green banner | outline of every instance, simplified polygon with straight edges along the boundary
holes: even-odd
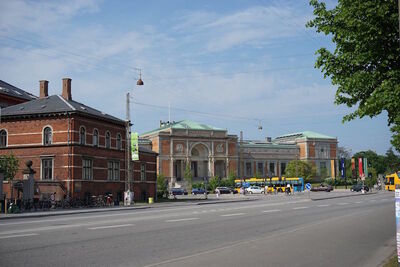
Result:
[[[132,133],[131,134],[131,155],[132,161],[136,161],[139,160],[138,140],[138,133],[136,132]]]

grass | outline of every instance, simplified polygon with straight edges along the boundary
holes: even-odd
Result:
[[[398,261],[397,254],[395,254],[385,263],[384,263],[383,267],[398,267],[399,265]]]

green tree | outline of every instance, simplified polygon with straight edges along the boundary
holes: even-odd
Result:
[[[158,175],[157,176],[157,195],[159,198],[163,198],[167,196],[168,190],[167,181],[164,175],[160,174]]]
[[[386,153],[385,161],[386,165],[386,173],[392,173],[400,170],[400,157],[393,152],[392,148],[390,148]]]
[[[315,28],[317,32],[332,36],[332,40],[336,47],[332,52],[322,46],[316,53],[319,55],[315,64],[316,68],[321,68],[325,78],[330,77],[332,84],[338,87],[335,98],[335,104],[344,104],[350,107],[355,107],[355,111],[343,117],[343,122],[367,116],[374,117],[386,110],[388,117],[388,124],[393,132],[391,143],[400,152],[400,61],[398,9],[396,0],[366,0],[362,1],[346,0],[338,0],[337,6],[330,10],[326,8],[326,4],[317,0],[311,0],[310,4],[314,9],[315,18],[307,23],[306,26]]]
[[[228,176],[226,181],[226,185],[230,187],[234,187],[235,186],[235,182],[236,176],[234,173],[235,172],[230,172]]]
[[[218,176],[214,176],[216,177],[213,177],[210,179],[208,184],[209,186],[210,191],[213,192],[220,184],[220,178]]]
[[[287,164],[286,171],[286,176],[289,177],[301,177],[308,181],[313,177],[316,175],[315,170],[311,163],[305,161],[297,160],[292,160]]]
[[[375,152],[371,150],[367,150],[369,151],[362,151],[358,152],[353,155],[354,158],[367,158],[368,164],[370,166],[375,169],[377,173],[382,173],[382,174],[386,172],[387,166],[385,156],[379,155]]]
[[[189,164],[187,164],[185,170],[184,174],[184,178],[187,183],[187,190],[188,192],[192,192],[192,187],[193,177],[191,169]]]
[[[1,171],[4,175],[4,180],[9,180],[11,184],[11,198],[13,195],[13,190],[12,181],[14,178],[18,170],[19,165],[19,161],[18,160],[14,155],[10,154],[8,155],[4,155],[0,156],[0,173]]]

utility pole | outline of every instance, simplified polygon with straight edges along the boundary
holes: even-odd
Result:
[[[125,178],[125,192],[131,191],[131,166],[130,161],[131,155],[130,138],[130,93],[128,92],[126,96],[126,147],[125,151],[126,151]]]

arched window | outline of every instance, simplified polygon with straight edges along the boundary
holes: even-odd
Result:
[[[7,146],[7,134],[6,130],[0,130],[0,148],[3,148]]]
[[[95,129],[93,133],[93,145],[94,147],[98,147],[99,143],[99,134],[97,129]]]
[[[122,148],[121,138],[121,134],[119,132],[117,135],[116,146],[118,150],[121,150]]]
[[[51,127],[45,127],[43,131],[43,145],[48,145],[52,144],[52,131]]]
[[[105,144],[106,148],[110,148],[111,146],[111,137],[110,132],[107,131],[106,133],[105,140]]]
[[[80,128],[79,137],[80,143],[81,145],[85,145],[86,143],[86,130],[83,126]]]

